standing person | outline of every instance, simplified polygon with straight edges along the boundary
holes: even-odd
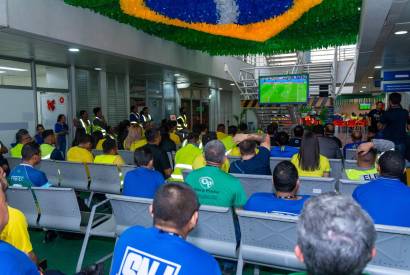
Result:
[[[43,125],[42,124],[38,124],[36,127],[36,135],[34,137],[36,143],[40,145],[44,142],[42,137],[42,133],[43,133],[45,129]]]
[[[144,124],[148,123],[152,121],[152,118],[150,114],[149,113],[149,109],[148,107],[144,107],[140,113],[140,119],[141,123],[145,123]]]
[[[384,105],[382,101],[378,101],[376,104],[376,108],[370,111],[368,115],[368,122],[370,126],[369,127],[369,131],[376,133],[379,131],[378,127],[378,123],[380,123],[381,118],[383,115],[385,111],[384,110]]]
[[[187,133],[188,129],[188,119],[186,113],[186,109],[183,107],[181,107],[180,110],[180,114],[177,119],[177,128],[178,132],[180,132]]]
[[[93,127],[92,130],[95,131],[101,131],[103,134],[105,136],[107,128],[107,123],[104,116],[103,117],[102,111],[100,107],[95,107],[93,110],[93,111],[95,118],[93,121],[92,126]]]
[[[380,123],[383,124],[384,128],[383,130],[384,138],[391,141],[395,143],[395,149],[399,151],[404,157],[406,148],[405,147],[407,133],[406,132],[407,125],[409,122],[409,112],[401,107],[401,95],[398,93],[393,93],[389,95],[389,107],[387,111],[381,116]]]
[[[67,144],[66,137],[68,134],[68,126],[66,123],[66,118],[64,114],[60,114],[57,119],[57,123],[55,125],[54,130],[57,136],[57,141],[56,148],[63,153],[64,157],[65,156]]]
[[[82,127],[86,132],[87,134],[91,134],[92,132],[92,125],[89,119],[89,116],[87,111],[83,110],[82,109],[79,113],[80,117],[79,121],[79,125],[77,125],[77,129],[78,128]]]
[[[139,123],[140,121],[140,116],[137,111],[137,109],[135,105],[132,105],[130,109],[129,119],[130,123]]]

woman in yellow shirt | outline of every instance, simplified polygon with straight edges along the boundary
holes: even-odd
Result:
[[[295,154],[291,159],[291,162],[297,167],[298,173],[300,177],[329,177],[330,173],[330,163],[328,159],[320,154],[319,142],[316,136],[311,132],[306,132],[303,137],[299,153]]]

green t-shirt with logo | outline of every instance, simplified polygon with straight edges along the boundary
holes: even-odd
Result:
[[[210,166],[206,166],[200,169],[192,171],[186,178],[186,183],[194,189],[198,196],[200,204],[205,205],[210,205],[224,207],[241,207],[245,204],[247,199],[246,194],[239,180],[229,174],[224,172],[217,167]]]

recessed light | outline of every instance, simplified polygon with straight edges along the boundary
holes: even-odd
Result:
[[[404,35],[408,33],[408,31],[404,30],[399,30],[401,31],[397,31],[393,34],[398,35]]]
[[[219,90],[223,90],[223,88],[219,88]]]
[[[234,83],[230,83],[231,86],[235,86],[235,84]]]
[[[5,71],[0,71],[0,75],[1,74],[5,73]]]
[[[179,77],[181,75],[177,73],[173,75],[176,77]]]
[[[366,86],[362,86],[362,89],[366,89],[367,87]]]
[[[381,69],[383,67],[381,65],[377,65],[373,68],[377,69]]]
[[[26,69],[16,68],[14,67],[0,66],[0,69],[3,70],[17,71],[21,72],[25,72],[28,70]]]
[[[95,67],[94,70],[99,71],[103,70],[102,69],[98,67]]]
[[[372,76],[367,77],[370,79],[371,79],[375,78]]]
[[[81,51],[77,48],[69,48],[68,50],[71,52],[76,52],[74,53]]]

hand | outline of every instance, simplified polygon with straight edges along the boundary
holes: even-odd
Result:
[[[374,149],[374,144],[371,142],[365,142],[367,143],[363,143],[358,146],[357,151],[359,155],[364,155],[368,153],[373,147]]]
[[[248,139],[249,135],[247,134],[236,134],[234,137],[234,141],[237,145],[238,144]]]

